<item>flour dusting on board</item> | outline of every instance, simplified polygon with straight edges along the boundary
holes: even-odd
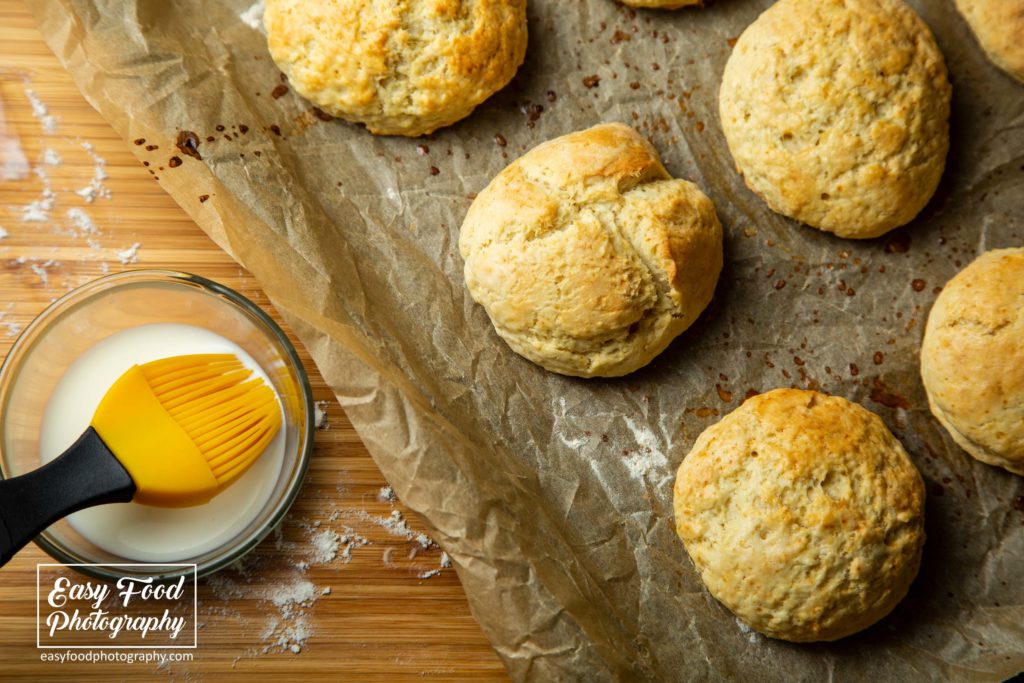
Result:
[[[26,80],[24,91],[31,105],[33,115],[39,122],[44,133],[51,136],[57,132],[58,122],[57,117],[51,114],[45,104],[38,96]]]
[[[46,136],[46,144],[40,152],[37,162],[29,167],[17,138],[13,136],[0,115],[0,131],[4,153],[3,179],[14,181],[30,180],[38,185],[37,195],[32,200],[8,207],[22,225],[4,230],[0,237],[27,237],[20,243],[33,250],[12,259],[11,263],[28,266],[26,270],[43,288],[55,293],[84,284],[95,276],[84,274],[76,281],[69,281],[67,276],[53,278],[53,273],[63,266],[42,252],[48,246],[37,224],[49,227],[49,232],[55,235],[81,239],[87,248],[78,259],[79,264],[95,263],[102,274],[110,272],[110,262],[127,265],[136,264],[141,243],[126,247],[103,244],[102,234],[93,218],[85,210],[83,205],[90,205],[101,199],[112,199],[112,191],[104,184],[108,177],[105,159],[99,155],[91,142],[59,133],[58,118],[37,93],[28,78],[23,78],[24,93],[41,133]],[[91,174],[85,179],[74,178],[70,181],[80,187],[55,187],[50,175],[69,161],[76,167],[91,167]],[[9,321],[4,321],[3,325],[14,325]],[[56,251],[56,239],[51,250]]]
[[[397,496],[393,488],[389,485],[388,485],[381,488],[377,496],[377,501],[384,502],[393,503],[397,501]]]
[[[363,509],[338,509],[317,511],[315,520],[295,520],[288,516],[284,524],[305,532],[301,541],[286,539],[282,525],[273,531],[270,543],[277,552],[275,557],[290,558],[273,573],[275,580],[268,584],[266,578],[271,571],[256,571],[256,564],[266,560],[255,554],[206,579],[218,603],[200,602],[201,614],[237,617],[231,605],[243,600],[255,601],[268,616],[260,632],[260,645],[249,650],[247,657],[271,653],[301,654],[315,633],[315,615],[317,602],[333,594],[331,586],[318,586],[310,572],[315,570],[318,577],[331,568],[339,569],[351,562],[359,549],[371,545],[371,541],[354,528],[360,523],[369,524],[383,529],[391,535],[409,542],[410,548],[405,558],[396,562],[395,547],[386,547],[382,556],[384,568],[410,571],[417,579],[426,580],[439,575],[452,566],[452,561],[446,552],[440,552],[437,564],[423,566],[422,555],[439,551],[437,544],[426,535],[410,528],[401,511],[394,508],[398,498],[390,487],[384,486],[378,491],[377,502],[387,502],[391,509],[389,515],[375,515]]]
[[[30,167],[19,138],[13,128],[8,125],[4,110],[4,104],[0,98],[0,180],[8,181],[21,180],[28,176]]]
[[[102,182],[108,178],[105,168],[107,162],[96,153],[92,144],[87,142],[82,142],[81,146],[94,161],[93,175],[90,181],[89,185],[76,191],[76,194],[84,199],[88,203],[93,203],[97,197],[107,199],[111,198],[112,193]]]

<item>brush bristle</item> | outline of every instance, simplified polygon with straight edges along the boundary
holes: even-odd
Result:
[[[280,427],[281,416],[275,393],[260,377],[252,377],[253,372],[232,354],[197,354],[157,360],[140,366],[148,384],[162,405],[192,440],[206,459],[219,485],[224,486],[243,473],[262,452]]]

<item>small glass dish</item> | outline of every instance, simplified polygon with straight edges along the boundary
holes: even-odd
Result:
[[[294,348],[278,325],[251,301],[218,283],[191,274],[160,270],[133,270],[103,277],[77,288],[54,302],[26,327],[12,347],[0,370],[0,469],[4,478],[14,477],[41,466],[39,444],[44,408],[54,388],[70,365],[96,343],[120,331],[152,323],[178,323],[203,328],[234,342],[252,357],[271,380],[282,404],[285,448],[280,475],[266,504],[241,531],[212,550],[174,561],[196,565],[200,577],[232,564],[253,549],[280,521],[296,498],[309,463],[313,444],[315,409],[309,382]],[[134,564],[140,562],[101,549],[84,537],[66,520],[59,520],[36,538],[34,543],[63,564]],[[155,563],[150,571],[145,564],[134,566],[130,575],[168,581],[191,573],[191,568],[172,568]],[[114,569],[83,566],[76,569],[101,579],[114,580],[127,574],[125,566]]]

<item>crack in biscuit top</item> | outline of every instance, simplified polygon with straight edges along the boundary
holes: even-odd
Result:
[[[638,353],[657,352],[691,322],[708,301],[720,265],[721,229],[709,200],[690,183],[670,178],[652,147],[628,126],[610,123],[544,143],[504,169],[476,199],[467,216],[460,237],[460,249],[466,261],[466,281],[471,293],[486,309],[500,335],[520,353],[536,361],[547,352],[564,357],[564,362],[583,373],[593,369],[595,363],[622,364]],[[698,253],[711,263],[707,273],[695,268],[696,279],[711,281],[711,285],[693,286],[689,303],[683,293],[688,288],[679,265]]]

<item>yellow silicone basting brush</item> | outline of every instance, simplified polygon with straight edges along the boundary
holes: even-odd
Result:
[[[25,475],[0,482],[0,565],[6,563],[19,549],[57,519],[84,508],[107,503],[133,501],[154,506],[181,507],[205,503],[249,468],[281,427],[281,413],[274,391],[232,354],[203,354],[178,356],[131,367],[114,384],[103,397],[85,433],[62,456]]]

